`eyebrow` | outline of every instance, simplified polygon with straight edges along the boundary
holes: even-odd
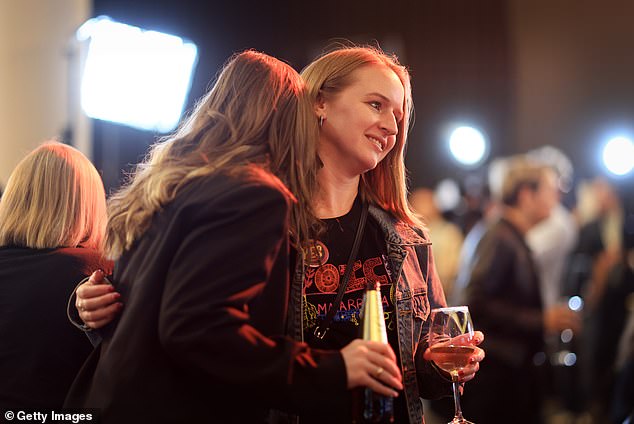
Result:
[[[388,97],[380,93],[376,92],[372,92],[368,95],[371,96],[373,95],[379,97],[384,101],[391,104],[393,102]],[[400,121],[403,119],[404,112],[399,109],[396,110],[398,117],[397,115],[397,120]]]

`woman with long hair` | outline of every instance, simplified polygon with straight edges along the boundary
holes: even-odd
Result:
[[[447,305],[434,264],[431,244],[423,226],[408,204],[404,152],[413,107],[409,73],[396,57],[387,55],[377,48],[352,46],[339,48],[316,59],[301,72],[314,107],[315,119],[319,126],[318,156],[323,164],[317,175],[317,191],[311,206],[321,229],[303,248],[298,258],[290,297],[289,330],[297,338],[301,337],[311,346],[326,349],[338,349],[359,335],[360,305],[368,281],[380,282],[389,343],[396,353],[404,379],[404,394],[396,399],[394,409],[395,422],[421,423],[424,419],[420,397],[432,398],[450,393],[448,380],[429,361],[426,339],[430,309]],[[342,278],[364,208],[368,215],[352,274],[346,283]],[[485,353],[477,347],[470,364],[463,372],[462,382],[472,379]],[[330,412],[337,422],[350,422],[351,401],[343,410]],[[343,294],[334,315],[328,313],[340,290]],[[303,423],[317,421],[307,416],[302,418]],[[475,344],[484,338],[477,332]],[[383,374],[378,367],[374,375]]]
[[[76,283],[97,268],[108,269],[110,264],[102,258],[101,250],[106,227],[106,200],[102,182],[95,168],[81,152],[67,145],[52,141],[43,144],[26,156],[12,172],[0,204],[0,409],[33,408],[60,408],[75,375],[91,350],[91,345],[87,338],[68,324],[66,313],[66,298]]]

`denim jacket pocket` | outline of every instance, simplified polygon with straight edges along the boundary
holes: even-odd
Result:
[[[430,313],[430,305],[426,290],[414,294],[412,298],[412,308],[414,316],[424,321],[426,320]]]

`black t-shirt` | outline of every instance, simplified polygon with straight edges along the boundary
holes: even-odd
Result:
[[[352,247],[361,213],[361,204],[357,198],[350,212],[339,218],[325,219],[326,231],[324,235],[314,242],[312,249],[316,249],[318,254],[307,255],[305,271],[304,290],[304,313],[303,326],[305,341],[314,347],[325,349],[340,349],[361,335],[361,325],[360,312],[366,287],[368,281],[379,281],[381,288],[384,313],[388,335],[395,335],[396,325],[394,310],[394,288],[386,266],[387,254],[384,237],[377,223],[368,218],[362,239],[342,301],[339,305],[324,339],[320,339],[314,336],[315,327],[322,322],[336,298],[339,288],[339,284],[343,277]]]
[[[309,250],[305,249],[305,274],[303,298],[304,305],[303,328],[304,340],[313,348],[339,350],[349,344],[353,339],[361,337],[362,328],[360,314],[367,282],[371,280],[380,282],[382,300],[388,340],[397,356],[397,363],[400,363],[396,328],[395,289],[389,270],[385,237],[377,222],[368,217],[357,256],[342,300],[324,338],[320,339],[314,335],[314,330],[324,319],[336,298],[351,251],[361,213],[361,201],[357,197],[350,212],[340,217],[323,220],[326,225],[326,231],[319,239],[308,244]],[[405,411],[402,393],[395,401],[395,418],[401,416]],[[332,411],[332,418],[340,422],[349,422],[349,411],[343,412]]]

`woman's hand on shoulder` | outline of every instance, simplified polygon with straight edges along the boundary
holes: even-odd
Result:
[[[97,270],[91,275],[88,281],[80,286],[76,292],[76,300],[75,305],[82,320],[87,326],[93,329],[97,329],[102,327],[111,322],[121,310],[124,305],[119,301],[120,295],[106,279],[103,271]]]

